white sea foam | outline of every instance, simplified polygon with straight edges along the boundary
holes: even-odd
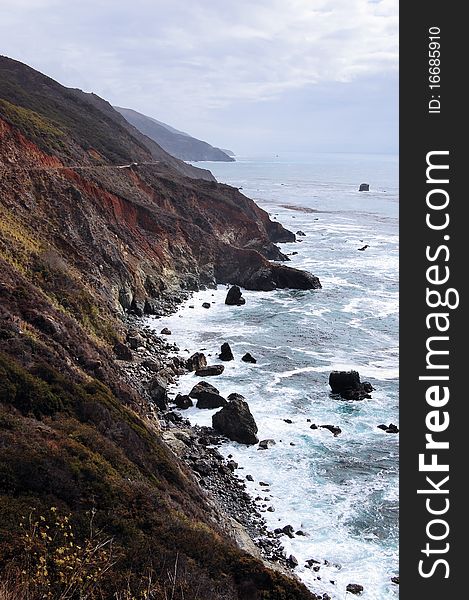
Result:
[[[299,562],[297,573],[314,592],[326,592],[335,600],[345,600],[348,583],[364,584],[364,600],[396,600],[399,589],[389,579],[397,573],[398,436],[387,434],[377,428],[378,423],[398,423],[398,358],[397,335],[398,283],[397,192],[393,176],[384,162],[377,160],[315,157],[315,161],[291,162],[287,169],[280,160],[270,159],[261,164],[242,159],[235,163],[209,165],[219,180],[241,187],[290,230],[306,232],[301,242],[284,244],[281,251],[292,254],[290,266],[311,270],[320,277],[324,289],[316,291],[243,292],[247,304],[241,307],[225,306],[226,286],[197,293],[179,309],[178,314],[161,319],[148,319],[156,331],[167,326],[184,356],[203,348],[211,363],[217,363],[221,343],[229,341],[236,359],[225,364],[224,375],[208,379],[225,397],[233,391],[245,395],[258,425],[260,439],[273,438],[277,445],[265,451],[234,443],[223,445],[220,451],[226,456],[231,453],[239,465],[238,476],[253,475],[254,481],[245,483],[254,497],[269,498],[258,505],[263,510],[272,505],[276,512],[262,512],[271,528],[290,524],[308,536],[282,537],[286,553],[295,555]],[[360,402],[347,402],[331,395],[328,380],[330,371],[355,369],[375,387],[371,398]],[[200,410],[194,407],[183,413],[195,424],[210,425],[215,410]],[[371,193],[356,192],[366,167],[382,179],[374,182]],[[170,393],[187,393],[200,378],[190,373],[181,377]],[[326,429],[310,429],[312,424],[337,424],[343,432],[336,438]],[[239,358],[248,350],[259,360],[256,365],[243,363]],[[322,562],[318,572],[304,567],[306,560],[313,558]],[[271,483],[267,493],[258,481]],[[215,303],[208,309],[202,308],[202,302]],[[368,243],[369,248],[362,252],[357,249]],[[297,205],[300,211],[284,207]]]

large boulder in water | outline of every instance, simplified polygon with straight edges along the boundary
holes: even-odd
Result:
[[[207,382],[201,381],[193,387],[189,394],[190,397],[197,399],[197,408],[204,409],[210,409],[222,407],[226,405],[227,401],[219,394],[219,390]]]
[[[372,385],[368,382],[361,382],[359,372],[352,370],[350,371],[334,371],[330,373],[329,380],[329,384],[333,394],[339,394],[343,399],[350,400],[362,400],[366,398],[371,398],[370,393],[373,389]]]
[[[359,190],[360,192],[365,191],[369,191],[370,186],[369,185],[368,183],[361,183],[359,187]]]
[[[228,397],[228,404],[212,417],[212,422],[213,428],[232,440],[244,444],[250,445],[258,443],[257,433],[258,429],[253,416],[245,399],[240,394],[231,394]]]
[[[242,296],[242,293],[240,289],[236,284],[230,288],[228,292],[225,300],[225,304],[239,306],[245,304],[245,300]]]
[[[219,355],[219,359],[223,361],[230,361],[234,360],[234,358],[230,345],[226,342],[224,343],[223,343],[221,347],[221,351]]]

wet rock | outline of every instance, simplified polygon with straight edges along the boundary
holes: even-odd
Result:
[[[369,245],[365,245],[357,250],[361,251],[365,251],[368,247],[369,249]]]
[[[226,405],[227,401],[219,394],[219,390],[212,386],[206,382],[202,381],[195,385],[189,393],[189,397],[197,399],[197,408],[204,409],[209,409],[222,407]]]
[[[277,445],[276,444],[275,440],[271,439],[266,439],[259,442],[258,449],[265,450],[266,450],[275,445]]]
[[[297,236],[305,237],[306,235],[302,230],[298,230],[296,233]]]
[[[212,306],[211,305],[209,302],[204,302],[203,304],[202,302],[202,307],[208,309]]]
[[[258,429],[254,419],[244,398],[238,394],[231,394],[228,397],[228,402],[221,411],[217,412],[212,418],[212,427],[230,439],[237,442],[249,445],[257,443],[258,439],[256,435]]]
[[[176,398],[175,396],[174,402],[177,408],[181,409],[185,409],[189,408],[193,406],[193,402],[190,397],[190,396],[187,395],[177,394]]]
[[[171,335],[171,330],[168,329],[170,328],[166,328],[166,327],[162,329],[160,333],[163,335]]]
[[[149,384],[149,394],[152,400],[160,410],[164,410],[168,408],[167,385],[167,381],[158,375],[152,379]]]
[[[207,362],[206,358],[204,354],[200,352],[196,352],[190,357],[186,361],[185,366],[187,370],[191,372],[199,370],[207,366]]]
[[[309,568],[313,567],[315,565],[319,565],[320,563],[321,562],[315,559],[308,559],[305,566],[306,566]]]
[[[317,425],[313,423],[310,427],[310,429],[315,430],[319,429],[318,428],[318,426]]]
[[[248,351],[247,353],[245,353],[241,359],[243,362],[252,363],[254,364],[258,362],[257,361]]]
[[[245,304],[245,300],[242,296],[242,293],[240,289],[236,284],[230,288],[228,292],[225,300],[225,304],[239,306]]]
[[[259,485],[265,487],[269,487],[270,485],[271,484],[261,481],[260,480]]]
[[[289,566],[294,569],[295,568],[299,565],[298,561],[294,555],[290,555],[287,562],[288,562]]]
[[[347,584],[346,591],[351,593],[355,595],[360,595],[363,591],[364,589],[362,585],[353,583]]]
[[[290,419],[283,419],[285,423],[290,424],[291,424],[294,422]]]
[[[271,506],[267,508],[267,511],[270,512],[275,512],[275,508]]]
[[[238,463],[232,460],[231,460],[227,462],[227,466],[230,470],[230,471],[234,472],[238,467],[239,466]]]
[[[381,424],[377,426],[380,429],[386,432],[387,433],[399,433],[399,429],[395,424],[391,423],[389,425]]]
[[[230,345],[226,342],[224,343],[223,343],[221,347],[221,351],[219,355],[219,359],[223,361],[230,361],[234,360],[234,358]]]
[[[299,536],[306,536],[305,532],[301,531],[303,530],[298,530],[297,532],[296,530],[296,535]]]
[[[324,425],[320,425],[321,428],[329,430],[332,434],[333,432],[334,437],[337,437],[342,431],[340,427],[334,425],[326,424]]]
[[[131,350],[126,345],[121,342],[117,342],[114,346],[113,350],[117,358],[120,360],[132,361],[133,357]]]
[[[360,192],[365,191],[369,191],[370,187],[368,183],[361,183],[359,187],[359,190]]]
[[[282,528],[281,529],[281,530],[283,533],[284,534],[291,538],[294,538],[294,529],[291,525],[287,525]]]
[[[399,576],[395,576],[391,578],[391,582],[395,584],[399,585],[400,581],[399,580]]]
[[[196,370],[195,372],[196,376],[204,377],[209,376],[217,376],[223,373],[224,369],[224,365],[210,365]]]
[[[329,384],[333,394],[339,394],[343,399],[350,400],[362,400],[366,398],[371,398],[370,393],[373,389],[372,385],[368,382],[361,382],[359,372],[352,370],[350,371],[334,371],[330,373],[329,380]]]

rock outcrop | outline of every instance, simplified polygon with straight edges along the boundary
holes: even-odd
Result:
[[[249,409],[249,407],[243,396],[236,394],[230,394],[228,397],[228,404],[212,417],[212,422],[213,428],[232,440],[244,444],[251,445],[258,443],[257,433],[258,429],[254,419]]]
[[[339,394],[343,399],[350,400],[362,400],[366,398],[371,398],[370,393],[373,389],[372,385],[368,382],[361,382],[359,373],[353,370],[351,371],[334,371],[330,373],[329,380],[329,384],[333,394]]]
[[[223,343],[221,347],[221,351],[219,355],[219,359],[223,361],[230,361],[234,360],[234,358],[230,345],[226,342],[224,343]]]
[[[227,401],[220,395],[219,390],[207,382],[201,381],[193,387],[189,393],[189,397],[197,399],[197,408],[204,409],[209,409],[218,408],[226,405]]]

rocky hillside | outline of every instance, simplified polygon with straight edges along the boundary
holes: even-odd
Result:
[[[113,107],[124,116],[126,120],[134,126],[141,132],[153,140],[171,155],[185,161],[214,161],[233,162],[234,158],[221,149],[212,146],[206,142],[197,139],[190,136],[152,118],[131,109],[118,107]]]
[[[312,599],[312,595],[299,583],[267,568],[259,560],[241,551],[214,520],[205,492],[163,442],[156,410],[125,375],[123,364],[138,364],[138,355],[127,347],[129,329],[127,313],[160,312],[180,297],[181,291],[227,281],[258,289],[284,287],[315,288],[320,284],[315,277],[266,260],[283,257],[273,242],[294,239],[293,235],[269,220],[268,215],[234,189],[206,180],[186,177],[177,161],[120,123],[121,117],[104,100],[64,87],[20,63],[0,57],[0,573],[0,596],[6,599],[79,598],[79,590],[88,589],[88,598],[143,598],[149,588],[153,598],[256,599]]]

